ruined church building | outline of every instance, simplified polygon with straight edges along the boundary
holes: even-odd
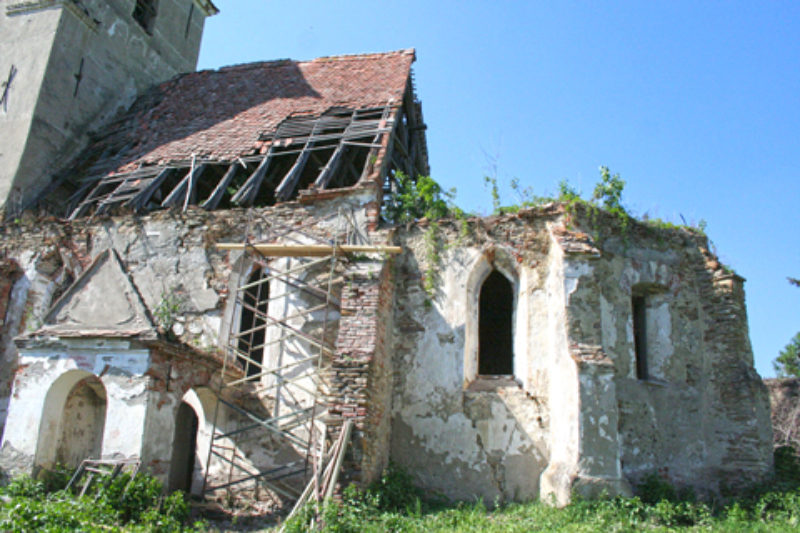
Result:
[[[338,484],[371,482],[392,460],[412,473],[418,484],[454,499],[569,501],[570,495],[627,494],[643,476],[655,471],[677,485],[712,491],[761,479],[773,469],[768,395],[753,366],[741,278],[721,265],[700,233],[682,228],[656,228],[633,221],[623,228],[610,215],[550,204],[500,216],[393,225],[383,216],[395,201],[398,174],[429,175],[425,122],[413,79],[414,50],[245,64],[194,72],[205,18],[218,12],[211,0],[1,0],[0,22],[0,204],[5,204],[0,233],[0,417],[3,428],[0,467],[9,472],[37,472],[60,463],[75,468],[87,457],[101,464],[136,464],[173,488],[207,496],[223,491],[258,498],[297,499],[315,470],[332,476],[331,459],[338,452],[343,460]]]

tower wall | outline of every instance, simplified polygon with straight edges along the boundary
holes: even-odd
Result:
[[[0,19],[0,74],[6,75],[13,64],[17,72],[8,92],[7,102],[0,109],[0,125],[4,138],[9,138],[0,156],[0,203],[7,203],[6,212],[13,212],[22,207],[46,185],[51,177],[87,143],[89,133],[107,122],[120,110],[128,107],[138,93],[177,74],[192,71],[196,65],[205,17],[215,12],[210,4],[184,0],[162,0],[157,3],[156,17],[147,29],[133,18],[136,0],[93,1],[85,0],[78,5],[69,1],[43,1],[23,4],[4,2]]]

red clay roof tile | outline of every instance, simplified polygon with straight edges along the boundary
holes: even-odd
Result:
[[[161,94],[154,106],[134,106],[138,113],[125,126],[132,128],[125,136],[129,147],[122,156],[120,171],[126,171],[142,165],[189,159],[193,156],[218,160],[232,160],[237,157],[258,153],[261,146],[259,138],[274,131],[283,119],[300,114],[318,115],[335,106],[359,109],[401,104],[414,58],[414,49],[383,53],[328,57],[298,62],[286,60],[245,64],[185,74],[160,85],[157,90]]]

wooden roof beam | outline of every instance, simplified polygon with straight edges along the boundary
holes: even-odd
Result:
[[[323,257],[331,255],[342,255],[354,253],[373,253],[400,254],[403,250],[400,246],[380,245],[300,245],[266,244],[224,243],[217,243],[215,247],[219,250],[240,250],[253,249],[263,256],[272,257]]]

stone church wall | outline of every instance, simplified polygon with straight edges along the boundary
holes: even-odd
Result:
[[[655,472],[675,484],[709,492],[762,479],[771,471],[769,408],[765,389],[755,371],[747,331],[742,279],[723,267],[708,250],[705,237],[687,230],[656,228],[634,222],[623,228],[610,216],[578,209],[574,211],[545,208],[512,215],[469,220],[464,232],[462,223],[440,223],[438,230],[414,227],[400,236],[409,251],[397,260],[397,293],[394,315],[395,336],[392,458],[410,469],[421,483],[459,500],[480,497],[487,501],[552,497],[565,504],[575,490],[587,496],[628,493],[644,475]],[[491,269],[501,272],[514,287],[513,376],[480,376],[475,370],[478,300],[481,284]],[[634,324],[633,309],[636,297],[644,301],[643,324]],[[646,356],[636,346],[634,329],[645,331]],[[646,370],[637,369],[637,358],[646,359]],[[426,292],[425,276],[437,276]]]

